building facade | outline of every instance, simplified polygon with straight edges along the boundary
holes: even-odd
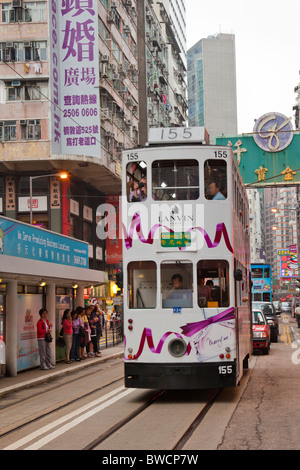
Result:
[[[187,54],[188,60],[188,69],[187,73],[188,81],[188,97],[189,119],[194,126],[203,126],[207,129],[211,142],[215,136],[226,135],[235,135],[237,132],[237,111],[236,78],[235,36],[231,34],[223,34],[221,33],[201,40],[188,50]]]
[[[247,193],[249,202],[249,211],[250,233],[250,237],[251,263],[265,263],[265,250],[264,223],[263,198],[263,192],[255,188],[254,188],[252,189],[247,189]]]
[[[49,287],[40,288],[41,271],[37,276],[27,276],[25,267],[18,281],[13,284],[13,293],[43,294],[45,303],[51,290],[51,306],[55,303],[55,295],[68,295],[83,303],[84,295],[96,296],[101,302],[113,296],[115,268],[123,261],[121,253],[112,246],[117,256],[108,258],[106,241],[97,237],[97,226],[104,214],[96,209],[107,201],[113,201],[117,211],[117,200],[121,190],[121,152],[144,144],[147,140],[149,126],[179,126],[186,122],[187,114],[185,75],[185,50],[181,50],[185,43],[185,0],[178,2],[146,0],[92,0],[85,2],[61,2],[45,0],[0,0],[0,94],[1,106],[0,129],[0,216],[25,224],[32,224],[42,229],[83,241],[88,248],[88,269],[90,273],[84,280],[77,277],[75,269],[73,279],[68,268],[63,282],[53,267],[45,276]],[[80,70],[86,81],[93,81],[93,93],[87,97],[79,86],[78,93],[64,95],[64,102],[60,102],[56,85],[59,50],[68,48],[68,58],[75,58],[64,80],[65,88],[76,81]],[[10,273],[1,272],[0,290],[1,336],[5,335],[5,315],[9,305]],[[99,103],[99,108],[93,108],[94,122],[89,126],[91,119],[78,119],[79,107],[85,99]],[[97,68],[79,68],[79,61],[91,52],[89,43],[84,41],[83,36],[97,45],[93,59],[97,61]],[[54,137],[61,133],[74,148],[73,152],[57,151]],[[95,154],[81,150],[88,140],[95,140],[100,151]],[[59,43],[55,28],[63,17],[69,18]],[[82,24],[76,19],[84,13],[88,20]],[[170,18],[178,15],[177,29]],[[80,48],[81,56],[75,56],[75,47]],[[63,124],[65,115],[71,119],[67,125]],[[62,171],[69,176],[61,180]],[[59,121],[62,125],[59,132],[57,128]],[[12,351],[15,345],[10,340]]]

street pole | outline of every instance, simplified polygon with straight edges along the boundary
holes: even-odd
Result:
[[[32,178],[30,175],[29,179],[30,177],[29,183],[30,181],[30,224],[31,226],[33,222],[32,207]]]

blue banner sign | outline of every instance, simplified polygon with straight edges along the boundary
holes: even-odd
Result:
[[[74,239],[23,223],[2,217],[0,217],[0,264],[1,262],[1,256],[5,255],[59,264],[73,267],[88,268],[88,244],[79,240]]]

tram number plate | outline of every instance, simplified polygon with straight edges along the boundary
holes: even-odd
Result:
[[[232,373],[233,372],[232,367],[232,365],[223,365],[218,367],[219,375],[227,375]]]
[[[182,312],[182,308],[180,307],[173,307],[173,313],[181,313]]]

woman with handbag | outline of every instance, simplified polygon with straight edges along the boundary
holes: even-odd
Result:
[[[37,335],[39,351],[40,359],[41,370],[46,370],[56,368],[51,363],[51,351],[50,342],[52,341],[51,332],[52,324],[50,324],[47,318],[48,313],[46,309],[42,308],[39,312],[40,318],[37,323]],[[50,332],[50,337],[49,335]],[[47,337],[47,342],[46,340]]]
[[[66,309],[64,312],[62,320],[63,332],[63,336],[66,346],[66,357],[65,362],[69,364],[71,363],[70,356],[70,352],[72,347],[73,333],[72,319],[71,316],[70,309]]]

